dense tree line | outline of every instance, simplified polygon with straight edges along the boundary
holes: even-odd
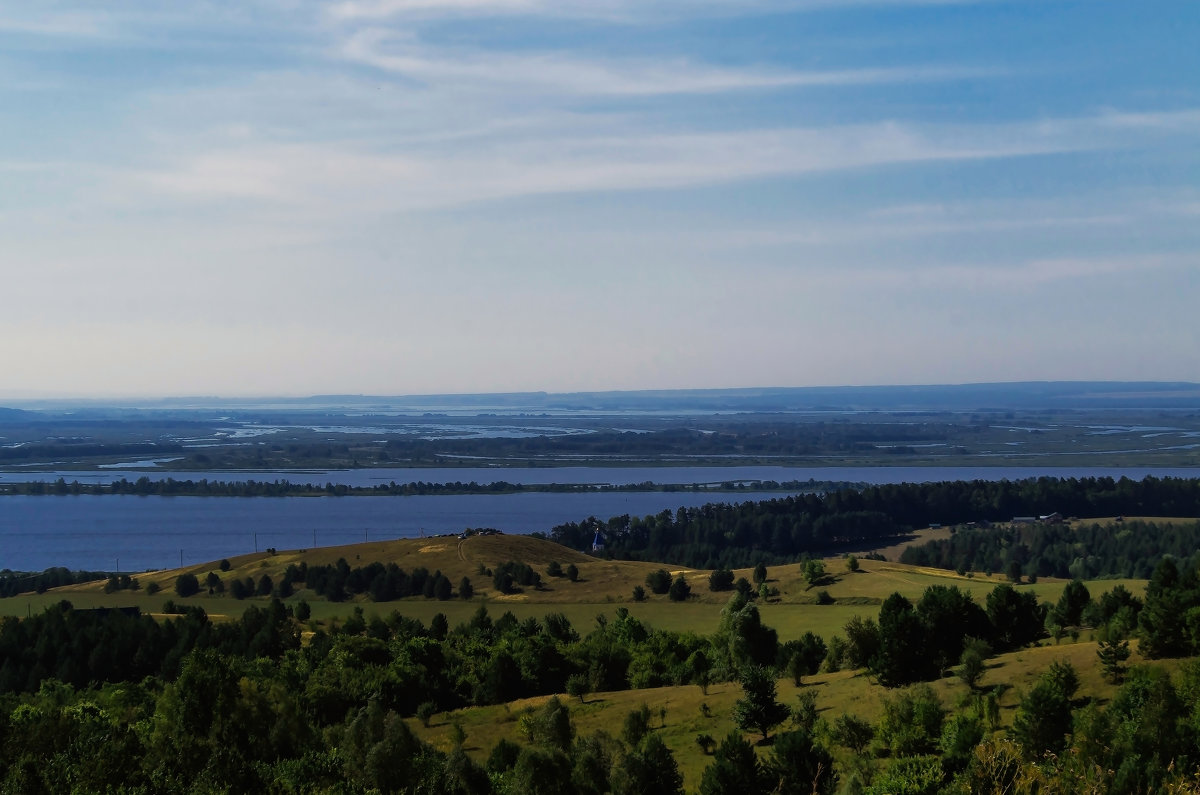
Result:
[[[1200,563],[1195,555],[1190,560],[1177,561],[1170,557],[1164,558],[1156,568],[1147,587],[1144,605],[1136,614],[1141,643],[1140,650],[1148,657],[1172,657],[1200,655]]]
[[[1029,524],[987,529],[960,528],[949,538],[907,548],[901,556],[902,563],[951,569],[1002,572],[1015,571],[1025,576],[1048,576],[1083,579],[1114,577],[1148,579],[1164,554],[1182,558],[1192,555],[1200,548],[1200,522],[1162,524],[1151,521],[1124,521],[1117,523],[1086,523],[1075,527],[1051,524]]]
[[[79,688],[110,682],[132,682],[151,676],[173,679],[179,673],[183,658],[197,648],[242,657],[276,657],[299,646],[299,631],[282,602],[274,601],[265,607],[250,606],[238,622],[212,623],[200,607],[187,607],[179,618],[160,622],[148,616],[117,609],[75,610],[65,601],[27,619],[0,618],[0,693],[36,691],[45,680],[53,679]]]
[[[1186,516],[1200,514],[1200,479],[1146,478],[1138,482],[1126,478],[1041,478],[1016,481],[963,481],[917,484],[891,484],[808,494],[734,505],[712,504],[644,517],[619,516],[603,521],[594,517],[553,527],[550,538],[574,549],[588,549],[597,531],[603,536],[605,554],[621,559],[654,560],[710,569],[746,566],[761,562],[787,562],[806,554],[823,553],[848,543],[881,543],[913,528],[939,524],[965,524],[978,521],[1005,521],[1017,516],[1055,513],[1080,516]]]
[[[614,618],[599,617],[595,629],[583,638],[561,613],[520,621],[508,612],[494,619],[482,605],[471,620],[451,630],[440,613],[427,627],[398,613],[367,619],[359,606],[334,633],[319,632],[303,650],[312,708],[332,721],[352,706],[364,706],[372,693],[401,714],[413,715],[422,700],[446,709],[565,691],[569,677],[584,676],[590,690],[612,690],[685,684],[705,678],[716,681],[734,678],[745,663],[784,666],[795,649],[780,645],[775,631],[762,624],[755,603],[736,593],[724,608],[719,630],[709,637],[655,630],[618,607]],[[6,618],[0,621],[0,692],[36,691],[44,680],[56,679],[80,688],[107,682],[137,681],[147,676],[175,677],[183,657],[196,650],[208,650],[243,658],[266,657],[276,659],[299,648],[299,621],[282,601],[273,598],[263,606],[251,605],[239,621],[212,623],[201,608],[168,602],[167,612],[180,612],[177,617],[159,622],[134,610],[74,610],[67,601],[27,619]],[[327,683],[321,670],[326,661],[346,665],[353,657],[357,685]]]
[[[444,601],[453,597],[453,583],[439,570],[431,573],[424,567],[418,567],[408,572],[393,563],[374,562],[364,567],[351,567],[343,557],[333,565],[310,565],[304,562],[289,565],[280,581],[287,593],[280,596],[290,595],[292,584],[302,583],[319,595],[336,602],[365,593],[374,602],[385,602],[417,595]],[[469,579],[463,578],[459,585],[459,592],[468,591],[467,599],[473,591]]]
[[[706,418],[703,429],[683,427],[644,431],[599,431],[591,433],[517,437],[496,437],[461,439],[392,439],[384,446],[390,457],[424,461],[441,454],[515,458],[526,457],[639,455],[658,457],[666,455],[710,456],[808,456],[835,453],[886,453],[891,450],[905,452],[904,445],[948,440],[964,433],[963,426],[945,422],[914,423],[757,421],[723,423],[716,419]],[[977,432],[973,427],[965,430],[969,436]]]
[[[104,579],[108,577],[108,573],[93,571],[72,571],[63,567],[53,567],[40,573],[25,573],[8,570],[0,571],[0,598],[5,598],[28,592],[44,593],[48,589],[66,585],[72,585]]]
[[[753,565],[758,562],[779,563],[791,561],[802,555],[846,543],[895,537],[902,529],[883,513],[857,511],[814,515],[806,509],[813,507],[820,512],[824,497],[812,495],[811,503],[802,497],[735,504],[713,503],[645,517],[617,516],[605,522],[594,518],[556,526],[549,535],[550,539],[574,549],[588,549],[597,531],[602,534],[605,554],[614,558],[668,562],[698,568],[732,568]]]
[[[989,649],[1007,651],[1027,646],[1046,634],[1044,627],[1048,606],[1040,605],[1032,592],[1020,592],[1005,583],[996,587],[987,597],[984,607],[976,604],[969,594],[953,586],[929,586],[915,604],[899,593],[892,593],[881,606],[877,624],[861,620],[847,629],[852,657],[864,661],[881,684],[891,687],[940,678],[952,664],[958,663],[972,639],[986,642]]]

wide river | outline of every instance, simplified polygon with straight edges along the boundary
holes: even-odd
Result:
[[[457,532],[468,527],[492,527],[515,534],[549,530],[556,525],[593,516],[645,515],[718,501],[741,501],[779,497],[781,493],[701,493],[689,492],[541,493],[391,497],[354,497],[226,498],[109,496],[0,496],[0,569],[35,571],[54,566],[85,569],[135,571],[197,563],[272,547],[288,549]],[[976,479],[1016,479],[1039,476],[1200,477],[1200,470],[1183,468],[829,467],[760,467],[367,469],[324,472],[173,472],[161,470],[108,470],[101,472],[0,472],[0,482],[65,479],[87,483],[137,477],[225,480],[287,480],[300,483],[370,485],[389,481],[555,483],[621,484],[651,482],[680,484],[762,480],[888,483]]]

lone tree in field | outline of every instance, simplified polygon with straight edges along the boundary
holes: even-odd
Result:
[[[826,577],[826,572],[822,561],[814,559],[806,560],[803,567],[803,573],[810,589],[821,581]]]
[[[668,595],[670,600],[678,602],[685,601],[690,597],[691,589],[683,575],[681,573],[671,584]]]
[[[583,674],[574,674],[567,678],[566,689],[568,694],[573,697],[578,697],[581,704],[585,702],[585,697],[590,691],[590,684],[587,675]]]
[[[664,569],[659,569],[646,576],[646,584],[654,594],[665,594],[669,590],[672,581],[669,573]]]
[[[190,573],[186,573],[178,576],[175,583],[175,590],[178,595],[182,597],[187,597],[192,596],[198,593],[200,589],[200,585],[196,576]]]
[[[986,668],[984,657],[977,648],[969,647],[963,653],[960,660],[960,667],[957,673],[960,679],[973,691],[976,687]]]
[[[1111,683],[1118,684],[1123,680],[1127,668],[1124,664],[1131,654],[1128,642],[1124,640],[1109,639],[1100,642],[1097,652],[1105,678]]]
[[[736,725],[743,730],[755,730],[761,733],[763,744],[768,740],[770,730],[777,726],[789,717],[790,712],[786,705],[776,701],[777,690],[774,675],[769,668],[759,665],[750,665],[743,669],[739,678],[745,696],[736,702],[733,709],[733,715]]]

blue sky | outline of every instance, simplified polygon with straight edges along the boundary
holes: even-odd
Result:
[[[0,396],[405,393],[921,383],[1057,379],[1200,380],[1200,3],[725,0],[252,0],[180,3],[8,3],[0,13]]]

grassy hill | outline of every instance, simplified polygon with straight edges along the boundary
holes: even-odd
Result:
[[[719,740],[736,727],[732,715],[733,705],[743,694],[735,682],[711,685],[706,695],[695,685],[589,694],[583,702],[560,693],[557,697],[568,706],[578,736],[602,730],[619,737],[624,717],[644,703],[652,708],[652,726],[674,754],[684,778],[684,791],[694,791],[705,767],[713,761],[696,744],[696,736],[705,733]],[[991,658],[980,688],[988,689],[1001,685],[1001,731],[1011,723],[1022,693],[1028,690],[1054,660],[1070,661],[1080,676],[1079,700],[1095,699],[1102,704],[1109,700],[1116,688],[1102,679],[1096,661],[1096,642],[1082,641],[1029,648]],[[467,733],[466,751],[481,762],[500,738],[523,742],[517,725],[521,715],[542,705],[550,696],[492,706],[468,708],[435,715],[427,728],[414,718],[409,725],[424,740],[445,751],[452,747],[451,728],[456,721]],[[819,712],[829,724],[839,715],[850,713],[874,723],[883,715],[883,700],[902,691],[888,691],[873,682],[863,671],[842,671],[808,677],[800,688],[787,678],[778,680],[778,701],[793,707],[801,690],[815,690]],[[950,711],[970,696],[968,689],[957,677],[949,676],[930,684]],[[1136,651],[1129,663],[1143,662]],[[1155,661],[1173,668],[1177,661]],[[666,709],[665,726],[660,719],[660,709]],[[760,756],[769,751],[759,747]]]
[[[302,588],[289,601],[308,600],[318,621],[346,616],[358,605],[367,615],[399,612],[426,621],[443,612],[453,625],[467,619],[482,603],[496,614],[510,609],[517,617],[540,616],[551,610],[564,613],[581,632],[589,631],[598,613],[611,613],[620,605],[657,628],[711,633],[730,594],[708,590],[709,571],[647,562],[604,560],[531,536],[498,534],[460,539],[455,536],[373,542],[335,547],[255,553],[229,558],[230,570],[222,572],[218,561],[137,575],[141,590],[105,594],[103,581],[0,600],[0,615],[25,615],[65,598],[80,607],[135,605],[150,613],[159,611],[166,600],[202,606],[211,616],[237,615],[261,599],[236,600],[228,596],[203,594],[183,600],[174,595],[175,578],[186,571],[202,580],[212,571],[227,581],[268,575],[277,583],[290,564],[324,565],[344,557],[353,568],[374,562],[393,563],[408,571],[421,567],[441,571],[455,584],[466,575],[475,587],[474,599],[441,601],[418,597],[376,604],[363,596],[350,602],[331,603]],[[826,637],[839,632],[852,615],[875,616],[881,601],[896,590],[915,601],[930,584],[957,585],[981,601],[1004,577],[967,574],[882,561],[860,560],[858,572],[850,572],[842,558],[827,558],[827,578],[813,588],[805,581],[800,563],[768,568],[768,585],[779,593],[761,605],[763,619],[787,640],[809,630]],[[510,560],[525,562],[542,574],[544,588],[510,595],[500,594],[480,569],[490,569]],[[646,602],[633,602],[633,586],[645,584],[647,574],[660,568],[686,577],[693,595],[686,603],[670,602],[666,596],[649,594]],[[1033,590],[1041,600],[1057,601],[1066,581],[1047,578],[1020,588]],[[1144,589],[1144,581],[1105,580],[1087,583],[1094,597],[1121,582],[1137,594]],[[578,582],[546,576],[546,566],[553,561],[579,568]],[[751,579],[751,569],[738,569],[734,576]],[[818,594],[823,591],[834,601],[818,605]],[[159,585],[159,594],[146,594],[150,582]]]

